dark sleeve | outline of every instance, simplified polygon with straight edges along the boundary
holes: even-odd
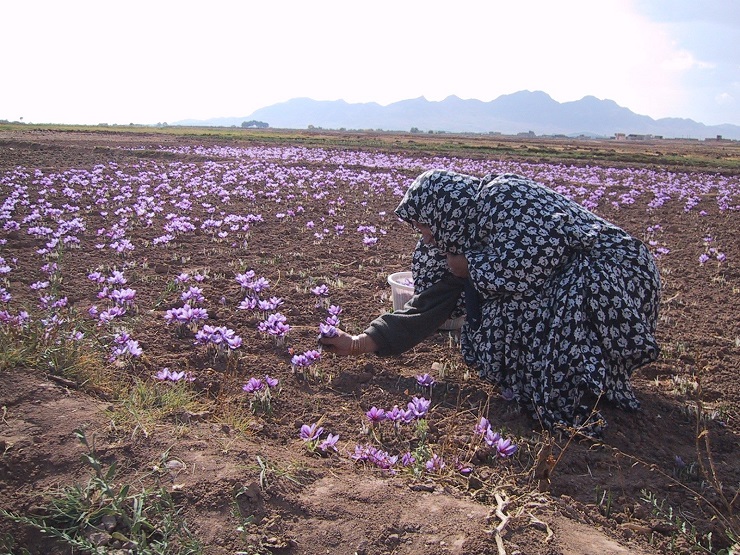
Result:
[[[439,281],[413,297],[407,302],[403,309],[383,314],[370,323],[365,333],[373,339],[378,347],[376,354],[380,356],[390,356],[400,354],[412,348],[437,330],[450,316],[464,287],[465,280],[450,275],[443,278]]]

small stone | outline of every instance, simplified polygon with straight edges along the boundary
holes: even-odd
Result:
[[[113,531],[116,527],[117,523],[116,518],[112,515],[106,515],[101,519],[101,523],[105,530],[109,532]]]
[[[112,541],[112,537],[109,533],[102,531],[93,531],[87,535],[88,541],[97,547],[101,547],[106,546]]]

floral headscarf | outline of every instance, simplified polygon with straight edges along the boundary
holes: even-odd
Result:
[[[469,245],[475,227],[474,223],[475,205],[474,199],[481,181],[475,177],[442,170],[430,170],[419,176],[410,186],[395,212],[401,219],[408,222],[415,221],[429,226],[438,248],[445,253],[462,254]]]

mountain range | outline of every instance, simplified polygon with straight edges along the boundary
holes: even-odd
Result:
[[[487,102],[450,96],[441,101],[429,101],[423,97],[400,101],[384,106],[377,103],[348,103],[344,100],[320,101],[307,98],[296,98],[259,109],[246,116],[180,121],[174,125],[203,126],[242,126],[245,122],[266,124],[273,128],[305,129],[310,127],[328,129],[403,131],[466,133],[485,133],[553,135],[603,137],[612,137],[619,132],[628,135],[648,135],[667,138],[714,139],[720,136],[724,139],[740,140],[740,126],[731,124],[709,125],[683,118],[666,118],[656,119],[635,113],[611,100],[587,96],[579,100],[559,103],[542,91],[518,91]]]

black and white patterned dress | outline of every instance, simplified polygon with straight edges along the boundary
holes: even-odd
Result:
[[[640,408],[630,384],[630,375],[638,367],[656,359],[659,352],[655,336],[661,282],[653,257],[642,242],[553,190],[515,174],[489,175],[482,179],[434,169],[418,176],[395,211],[401,219],[429,225],[436,242],[436,248],[419,244],[413,255],[413,272],[417,294],[449,274],[445,253],[465,254],[474,293],[466,292],[480,313],[473,323],[469,316],[461,331],[462,352],[467,363],[477,369],[481,377],[497,384],[504,394],[524,406],[549,430],[562,425],[580,427],[585,433],[598,434],[604,423],[593,404],[600,396],[627,410]],[[466,304],[461,297],[454,315],[460,314]]]

